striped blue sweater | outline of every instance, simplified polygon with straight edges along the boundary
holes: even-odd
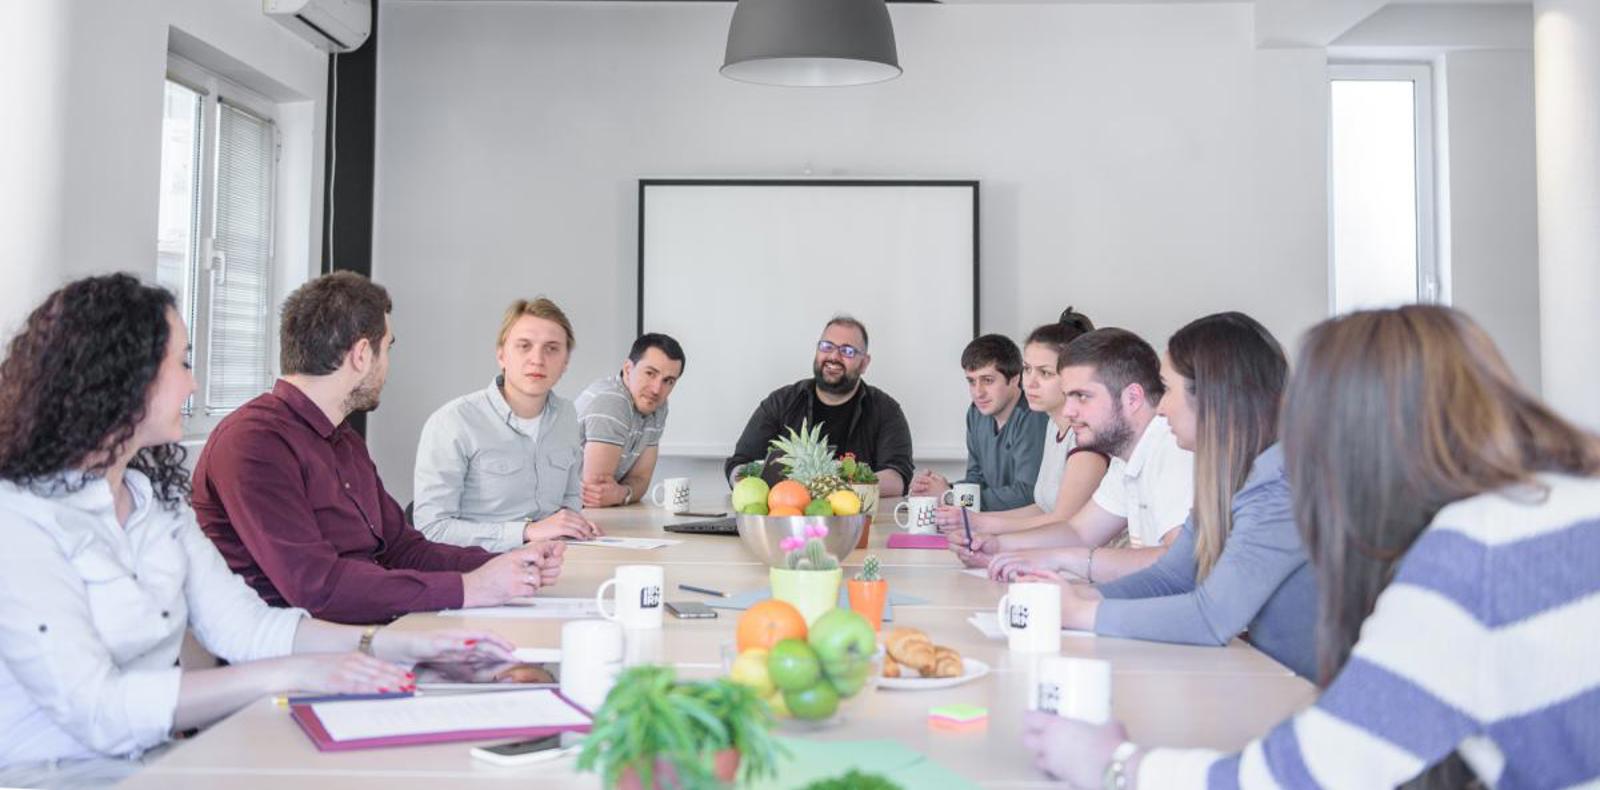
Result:
[[[1556,788],[1600,784],[1600,480],[1542,475],[1549,493],[1510,491],[1463,500],[1444,508],[1400,563],[1396,578],[1380,596],[1349,661],[1316,704],[1230,757],[1212,751],[1156,749],[1144,756],[1139,769],[1139,788],[1388,788],[1411,778],[1457,749],[1482,779],[1499,788]]]

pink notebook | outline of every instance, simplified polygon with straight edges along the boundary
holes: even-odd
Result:
[[[938,534],[929,535],[925,534],[895,533],[888,538],[887,548],[918,549],[935,549],[942,550],[948,548],[948,542],[945,536]]]
[[[295,703],[290,705],[291,716],[310,738],[319,751],[343,751],[459,741],[535,738],[567,731],[588,732],[591,726],[591,714],[553,689],[546,689],[560,712],[549,725],[532,723],[511,726],[487,725],[479,728],[468,725],[429,732],[396,732],[374,737],[358,737],[336,738],[316,711],[319,706],[350,705],[356,701]],[[529,691],[485,692],[470,694],[426,696],[380,701],[379,705],[443,703],[447,701],[465,704],[510,700]]]

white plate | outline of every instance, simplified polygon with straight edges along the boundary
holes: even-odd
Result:
[[[898,690],[928,690],[952,687],[965,683],[988,674],[990,670],[988,663],[972,658],[963,658],[963,675],[955,677],[931,678],[917,677],[879,678],[879,688]],[[903,671],[916,672],[903,667]]]

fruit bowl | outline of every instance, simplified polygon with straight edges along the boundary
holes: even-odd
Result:
[[[825,526],[828,531],[823,540],[827,552],[842,563],[855,547],[867,521],[867,515],[839,516],[767,516],[740,514],[737,518],[738,533],[744,546],[761,561],[771,567],[785,567],[785,553],[780,544],[787,538],[806,539],[805,527]]]
[[[792,697],[785,697],[784,691],[778,690],[763,697],[772,708],[780,730],[796,733],[812,732],[837,726],[862,709],[880,686],[885,652],[880,645],[873,654],[865,659],[866,666],[862,668],[865,676],[856,692],[848,696],[839,696],[830,681],[819,680],[817,686],[826,684],[833,688],[836,701],[820,700],[803,691]],[[725,643],[722,647],[723,676],[732,676],[736,683],[740,681],[734,663],[740,659],[733,643]],[[791,698],[801,705],[820,705],[824,710],[831,707],[831,711],[819,718],[804,718],[790,710],[786,700]]]

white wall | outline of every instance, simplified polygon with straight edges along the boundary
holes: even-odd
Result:
[[[1534,392],[1541,390],[1540,359],[1538,251],[1534,142],[1533,62],[1531,49],[1446,52],[1439,64],[1440,117],[1448,140],[1439,153],[1446,177],[1441,199],[1448,201],[1448,220],[1441,225],[1442,248],[1447,248],[1451,303],[1472,315],[1493,337],[1520,380]]]
[[[1250,5],[892,5],[905,76],[881,86],[801,91],[745,85],[718,76],[731,3],[481,3],[385,2],[380,27],[375,278],[392,290],[400,347],[370,438],[384,480],[403,502],[409,493],[415,441],[423,419],[445,400],[489,381],[498,313],[513,296],[548,293],[575,317],[578,352],[560,390],[570,396],[617,364],[634,333],[636,178],[669,175],[840,175],[981,178],[982,329],[1019,336],[1072,303],[1102,324],[1128,326],[1160,345],[1182,322],[1229,307],[1252,312],[1291,345],[1326,309],[1325,60],[1321,50],[1255,50]],[[715,484],[717,465],[671,465]],[[959,377],[954,347],[948,368],[928,375]],[[809,355],[794,359],[796,378],[805,374]]]
[[[261,14],[259,0],[12,0],[0,5],[0,125],[6,144],[0,146],[0,274],[0,337],[8,337],[43,295],[74,277],[119,270],[154,278],[163,83],[172,31],[203,58],[225,52],[227,58],[203,65],[235,69],[257,89],[286,104],[282,119],[286,159],[300,164],[280,191],[278,249],[281,280],[299,282],[315,267],[312,247],[321,213],[322,98],[326,81],[327,56]]]

